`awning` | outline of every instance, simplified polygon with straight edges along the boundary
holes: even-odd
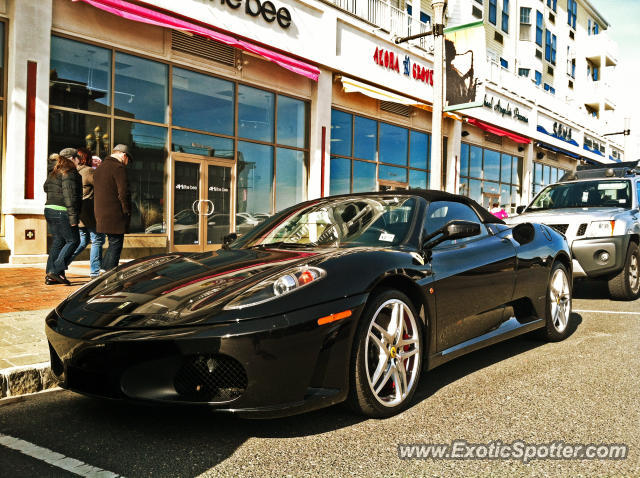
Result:
[[[274,51],[192,23],[137,5],[121,0],[71,0],[75,2],[81,1],[107,12],[129,20],[192,33],[256,54],[291,71],[311,79],[317,82],[320,71],[317,67],[289,56]]]
[[[468,123],[490,133],[503,137],[507,137],[517,143],[523,144],[527,144],[531,143],[531,139],[489,124],[474,118],[469,117],[467,120]]]
[[[412,106],[432,112],[432,107],[424,103],[421,103],[413,99],[373,86],[348,77],[342,76],[341,80],[345,93],[360,93],[379,100],[393,102],[405,105]],[[449,113],[443,113],[445,117],[448,117],[460,121],[463,119],[458,115]]]
[[[537,142],[536,145],[537,147],[549,150],[555,152],[560,153],[573,158],[578,159],[586,159],[581,156],[575,153],[562,149],[546,143],[542,142]]]

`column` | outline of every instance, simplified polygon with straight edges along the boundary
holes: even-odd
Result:
[[[457,120],[449,119],[446,127],[448,139],[446,152],[447,158],[446,185],[446,191],[452,193],[457,194],[459,189],[460,171],[460,156],[461,144],[462,122]]]
[[[42,214],[45,197],[42,186],[46,178],[46,163],[47,159],[50,46],[52,15],[52,0],[13,0],[8,3],[9,14],[7,80],[6,158],[2,192],[2,211],[5,216],[6,233],[5,238],[11,250],[10,262],[41,262],[46,254],[46,223]],[[29,102],[28,85],[36,100]],[[27,131],[32,132],[27,138]]]
[[[519,202],[519,205],[526,205],[531,201],[532,197],[533,164],[534,152],[534,143],[532,142],[525,146],[523,162],[523,170],[521,180],[521,194]]]
[[[322,166],[324,162],[324,196],[329,194],[329,172],[330,164],[329,157],[331,126],[332,80],[332,71],[322,70],[317,81],[313,86],[310,116],[310,155],[309,166],[308,199],[314,199],[322,196],[321,189],[323,178]],[[324,158],[323,154],[323,127],[324,129]]]

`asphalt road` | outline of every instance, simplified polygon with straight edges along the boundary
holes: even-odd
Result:
[[[202,409],[141,407],[92,399],[61,391],[37,395],[0,406],[0,439],[20,439],[23,447],[35,446],[37,456],[44,448],[74,459],[78,470],[90,468],[106,470],[93,476],[213,477],[224,476],[383,476],[388,477],[439,476],[572,476],[640,476],[640,345],[640,302],[610,302],[601,284],[577,287],[573,307],[574,333],[562,343],[543,343],[528,337],[515,339],[453,361],[424,375],[413,406],[401,415],[385,420],[368,420],[355,416],[340,406],[286,419],[253,421],[212,414]],[[628,459],[615,461],[539,460],[525,464],[515,460],[399,460],[396,446],[400,443],[447,443],[463,438],[471,443],[510,442],[520,439],[530,443],[626,443],[630,448]],[[0,476],[76,476],[60,468],[0,444]]]

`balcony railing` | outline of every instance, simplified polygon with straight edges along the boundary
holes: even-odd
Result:
[[[406,12],[392,5],[389,1],[379,0],[327,0],[331,3],[341,9],[361,18],[387,32],[399,37],[404,37],[414,34],[428,32],[431,28],[430,24],[422,22],[413,18]],[[417,45],[424,49],[427,49],[428,41],[426,37],[416,40]]]

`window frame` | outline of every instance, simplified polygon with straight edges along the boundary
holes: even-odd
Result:
[[[489,0],[489,13],[488,18],[489,22],[495,26],[497,25],[497,0]]]

